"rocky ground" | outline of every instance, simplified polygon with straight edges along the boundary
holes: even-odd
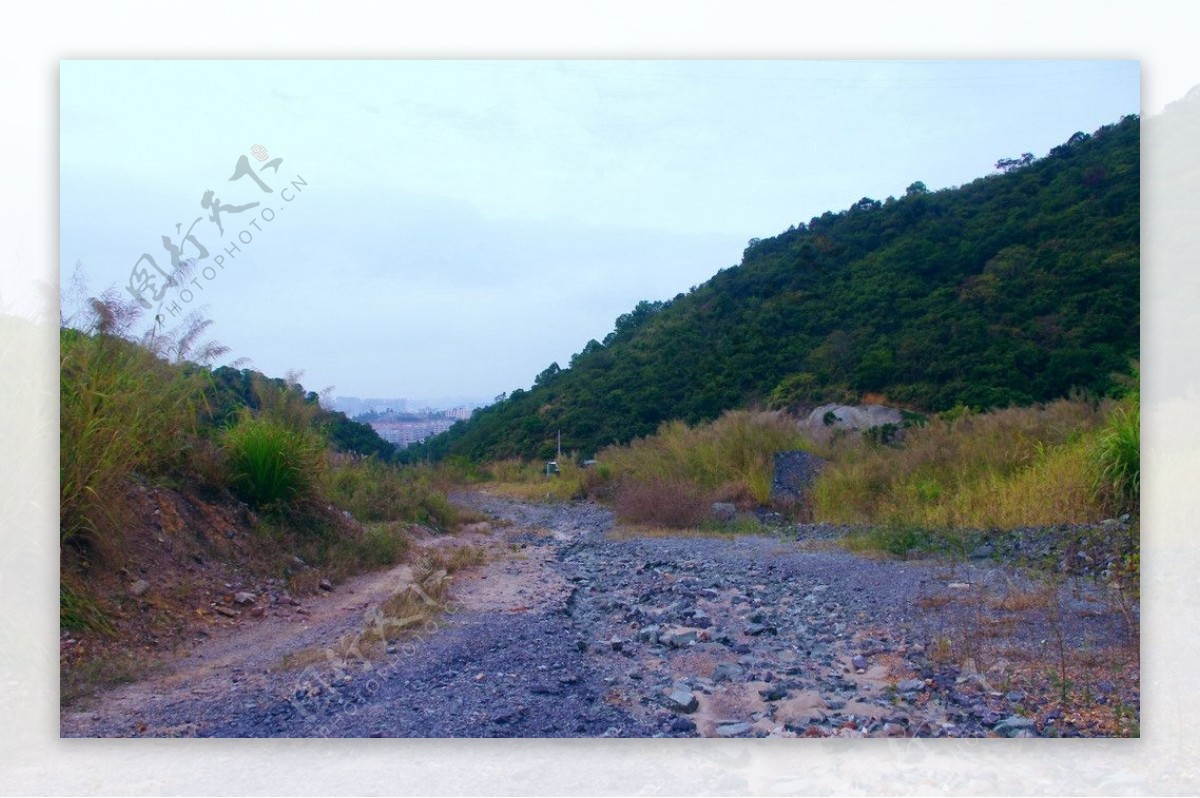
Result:
[[[475,492],[456,499],[494,517],[467,536],[490,552],[487,565],[457,573],[446,610],[390,644],[378,657],[348,653],[336,641],[370,626],[380,603],[406,586],[407,566],[340,585],[305,607],[274,607],[250,625],[204,641],[167,671],[62,712],[63,736],[394,737],[805,736],[1108,736],[1138,733],[1137,605],[1094,576],[1037,577],[992,558],[908,561],[850,554],[827,541],[837,530],[799,527],[763,536],[662,536],[615,529],[610,511],[593,504],[528,504]]]

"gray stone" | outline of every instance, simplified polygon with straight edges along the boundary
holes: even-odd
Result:
[[[695,732],[696,728],[695,722],[686,717],[676,717],[670,724],[671,731],[679,733],[688,733]]]
[[[1036,733],[1036,721],[1033,719],[1014,715],[1004,719],[997,723],[992,729],[996,732],[1011,737],[1015,737],[1021,732],[1027,732],[1019,736],[1031,736],[1027,733]]]
[[[780,684],[774,684],[769,687],[759,691],[760,696],[767,701],[776,701],[784,699],[788,693],[787,688]]]
[[[796,501],[801,499],[827,462],[810,453],[798,450],[777,453],[774,458],[774,471],[771,492],[771,500]]]
[[[857,670],[865,670],[868,666],[866,658],[860,655],[855,655],[851,661],[852,667]]]
[[[234,597],[234,603],[240,606],[244,606],[254,604],[257,598],[254,594],[247,591],[240,591]]]
[[[637,636],[640,641],[650,643],[654,643],[658,642],[660,628],[657,624],[645,626],[639,630]]]
[[[722,663],[715,668],[712,678],[714,682],[731,681],[740,681],[744,674],[743,669],[738,665],[731,663]]]
[[[896,686],[897,692],[904,693],[918,692],[924,690],[926,686],[923,680],[917,679],[910,679],[899,682]]]
[[[973,559],[987,559],[992,557],[995,551],[993,546],[984,543],[973,550],[969,556]]]
[[[678,712],[689,713],[695,712],[698,708],[698,699],[692,692],[680,689],[675,689],[667,698],[666,703],[668,708]]]
[[[718,726],[716,730],[717,735],[721,737],[735,737],[743,735],[751,731],[752,725],[745,722],[739,722],[737,723],[727,724]]]
[[[150,586],[149,582],[143,579],[140,579],[130,584],[128,590],[131,595],[135,597],[140,597],[146,593],[149,590]]]
[[[614,652],[618,652],[622,651],[623,647],[625,641],[619,637],[615,636],[610,639],[609,644]]]
[[[329,591],[333,591],[333,586],[329,579],[323,577],[318,584],[318,587],[322,590]]]
[[[717,521],[724,522],[728,522],[732,521],[736,518],[737,512],[736,506],[730,503],[722,502],[714,502],[711,507],[712,515]]]
[[[1024,700],[1026,696],[1022,691],[1014,690],[1007,693],[1006,695],[1007,701],[1015,703],[1020,702]]]
[[[699,641],[699,634],[698,630],[692,629],[683,629],[667,633],[662,639],[672,647],[677,648],[682,648]]]

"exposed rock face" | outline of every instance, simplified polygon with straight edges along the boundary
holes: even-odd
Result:
[[[899,410],[881,405],[869,405],[855,406],[830,404],[818,407],[799,425],[817,440],[826,441],[838,430],[850,430],[861,431],[890,424],[900,428],[905,420]]]
[[[826,461],[808,452],[796,450],[776,453],[774,463],[774,473],[770,497],[775,500],[799,501],[811,486]]]

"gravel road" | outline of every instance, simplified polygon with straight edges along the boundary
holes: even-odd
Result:
[[[109,692],[90,705],[62,712],[63,736],[356,737],[424,737],[1083,736],[1100,733],[1036,689],[1071,652],[1133,651],[1119,679],[1112,658],[1102,658],[1112,678],[1095,679],[1091,702],[1105,713],[1138,712],[1135,628],[1098,581],[1072,577],[1050,586],[994,561],[883,560],[852,554],[825,543],[780,536],[615,537],[611,512],[595,504],[529,504],[473,492],[454,498],[497,519],[477,534],[493,554],[485,566],[456,574],[450,610],[376,659],[326,659],[304,667],[281,668],[281,652],[329,645],[357,627],[394,585],[394,573],[337,588],[314,623],[265,625],[207,642],[171,671]]]

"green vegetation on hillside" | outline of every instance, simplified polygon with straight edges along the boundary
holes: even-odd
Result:
[[[729,409],[760,404],[783,408],[880,395],[901,406],[940,412],[962,404],[975,410],[1052,401],[1078,389],[1100,396],[1114,390],[1111,376],[1139,357],[1139,118],[1131,116],[1088,135],[1079,132],[1042,159],[1007,160],[999,172],[957,188],[931,192],[915,181],[901,198],[863,199],[844,212],[824,214],[772,238],[751,241],[739,266],[723,270],[705,284],[665,302],[644,302],[619,318],[604,342],[591,341],[563,368],[553,363],[524,388],[429,442],[433,457],[462,456],[476,460],[550,458],[560,429],[564,448],[589,456],[605,446],[652,434],[664,421],[704,422]]]
[[[248,542],[231,554],[212,542],[213,529],[189,528],[184,548],[231,560],[228,566],[271,575],[292,575],[293,556],[334,578],[391,561],[405,552],[405,524],[417,523],[447,532],[459,521],[457,512],[433,485],[427,469],[390,464],[391,448],[368,427],[327,411],[291,377],[283,380],[229,367],[215,369],[182,358],[192,350],[178,342],[193,342],[209,323],[193,318],[179,336],[153,329],[143,336],[131,333],[139,311],[112,291],[88,301],[85,310],[66,320],[60,330],[60,539],[62,546],[61,614],[64,627],[113,633],[124,591],[110,589],[135,567],[134,559],[159,533],[146,526],[144,512],[159,513],[148,496],[160,486],[212,506],[237,507],[239,499],[252,509]],[[203,359],[223,352],[223,348],[211,343],[194,351]],[[314,584],[293,584],[294,589],[316,589]],[[347,510],[362,527],[341,514]]]

